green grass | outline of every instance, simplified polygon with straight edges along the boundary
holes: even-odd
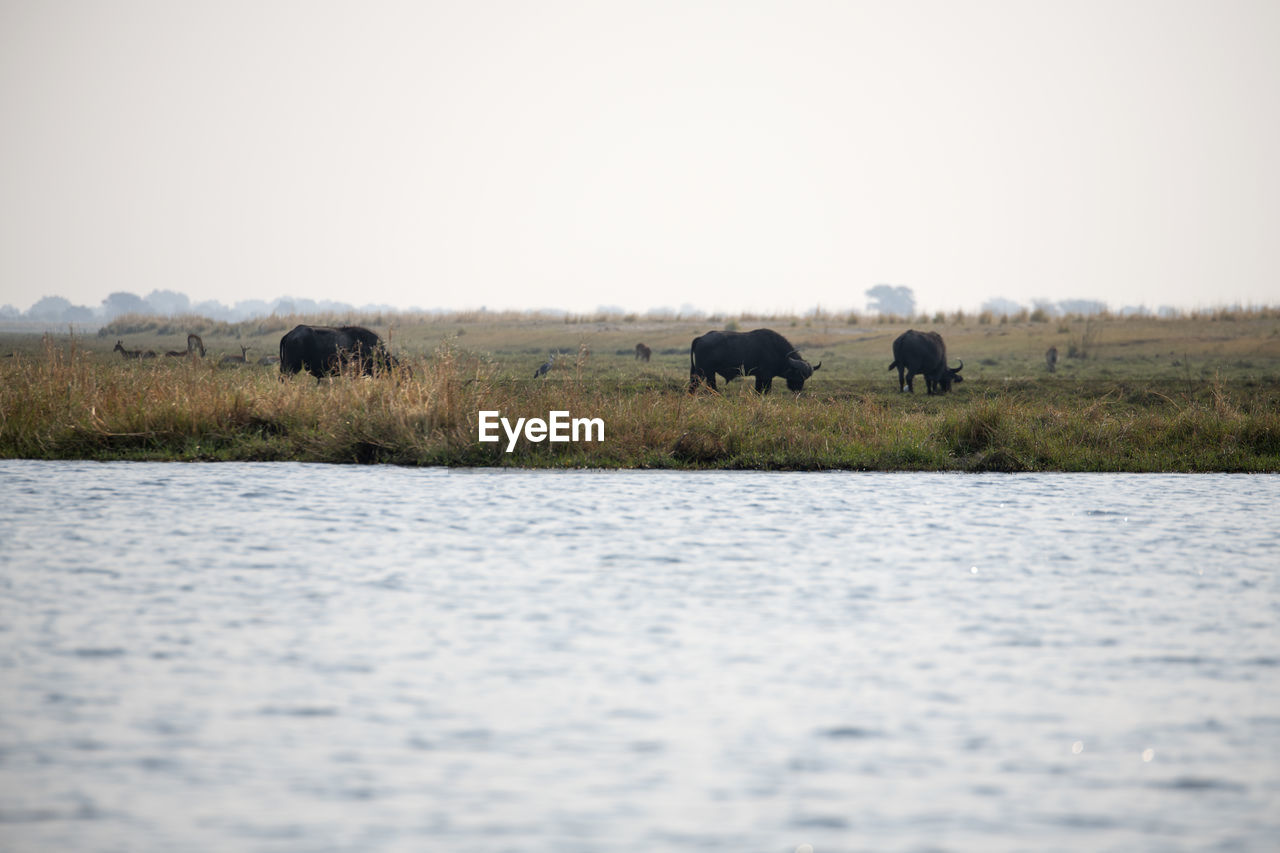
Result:
[[[306,375],[281,382],[275,367],[219,367],[218,358],[250,345],[250,360],[275,352],[279,338],[299,317],[230,326],[184,317],[180,322],[127,318],[95,337],[0,335],[0,398],[0,457],[48,459],[271,460],[471,466],[1027,471],[1280,471],[1280,316],[1257,312],[1225,318],[1051,320],[1047,322],[857,323],[841,318],[718,319],[554,318],[525,315],[360,318],[387,338],[413,371],[370,379],[351,375],[318,383]],[[776,328],[821,368],[798,397],[778,388],[763,398],[741,380],[720,386],[722,393],[687,394],[689,342],[696,334],[728,324]],[[941,330],[966,379],[950,396],[900,395],[888,366],[891,340],[908,326]],[[604,443],[518,443],[514,452],[476,439],[480,410],[497,410],[511,420],[560,410],[605,421]],[[188,330],[203,335],[209,357],[126,361],[109,351],[118,338],[129,348],[182,349]],[[552,350],[563,354],[545,380],[531,377]],[[1056,374],[1046,372],[1042,353],[1051,344],[1062,354]],[[651,363],[636,362],[631,352],[639,340],[654,349]],[[1065,357],[1073,345],[1084,357]]]

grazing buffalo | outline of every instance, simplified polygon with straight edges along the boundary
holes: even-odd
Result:
[[[909,330],[899,336],[893,343],[894,360],[888,368],[898,370],[900,391],[913,393],[913,375],[920,374],[925,377],[928,394],[945,393],[951,389],[952,384],[962,382],[963,378],[959,374],[963,366],[962,359],[959,367],[952,369],[947,366],[946,346],[941,336],[934,332],[925,333]]]
[[[709,332],[693,340],[690,355],[691,366],[689,391],[694,392],[700,383],[705,382],[710,389],[716,390],[715,374],[720,373],[728,382],[739,376],[753,376],[757,393],[768,393],[774,377],[780,376],[785,379],[788,389],[797,393],[801,391],[805,381],[822,365],[811,366],[783,336],[770,329],[759,329],[748,332],[720,331]]]
[[[374,332],[359,326],[332,327],[299,325],[281,338],[279,355],[281,378],[307,370],[319,380],[325,376],[339,373],[347,366],[354,366],[365,375],[373,375],[376,368],[387,369],[399,363],[387,351],[385,345]]]
[[[651,348],[642,343],[638,343],[635,348],[635,358],[649,363],[652,352]]]
[[[1058,358],[1058,352],[1055,346],[1051,346],[1046,352],[1045,356],[1047,369],[1050,373],[1055,372]]]

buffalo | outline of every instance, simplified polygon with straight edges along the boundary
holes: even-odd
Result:
[[[811,366],[783,336],[770,329],[758,329],[749,332],[719,331],[709,332],[693,340],[690,355],[691,368],[689,389],[692,394],[703,381],[711,390],[716,390],[716,374],[720,373],[728,382],[739,376],[754,376],[755,390],[759,393],[768,393],[774,377],[784,377],[789,390],[798,394],[803,388],[804,383],[822,365]]]
[[[635,359],[649,362],[651,357],[652,349],[643,343],[637,343],[635,350]]]
[[[941,336],[934,332],[925,333],[909,330],[900,335],[893,343],[894,360],[889,366],[890,370],[897,368],[899,377],[898,383],[900,391],[913,393],[913,377],[917,374],[924,375],[928,394],[945,393],[951,389],[952,384],[962,382],[963,378],[959,375],[963,365],[962,359],[958,368],[948,368],[947,363],[946,347]]]
[[[307,371],[319,380],[325,376],[340,373],[345,367],[353,366],[363,374],[373,375],[376,368],[386,370],[398,364],[398,360],[391,356],[376,333],[359,326],[326,327],[322,326],[299,325],[281,338],[279,354],[281,378]]]

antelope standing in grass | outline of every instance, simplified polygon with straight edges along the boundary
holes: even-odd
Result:
[[[246,363],[247,351],[251,348],[243,345],[241,347],[242,352],[240,356],[229,355],[223,356],[219,363],[222,365],[240,365]]]

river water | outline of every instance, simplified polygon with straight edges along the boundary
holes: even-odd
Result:
[[[449,471],[291,464],[163,464],[2,461],[0,477],[0,848],[7,850],[513,851],[1274,850],[1280,837],[1280,477],[1260,476]]]

